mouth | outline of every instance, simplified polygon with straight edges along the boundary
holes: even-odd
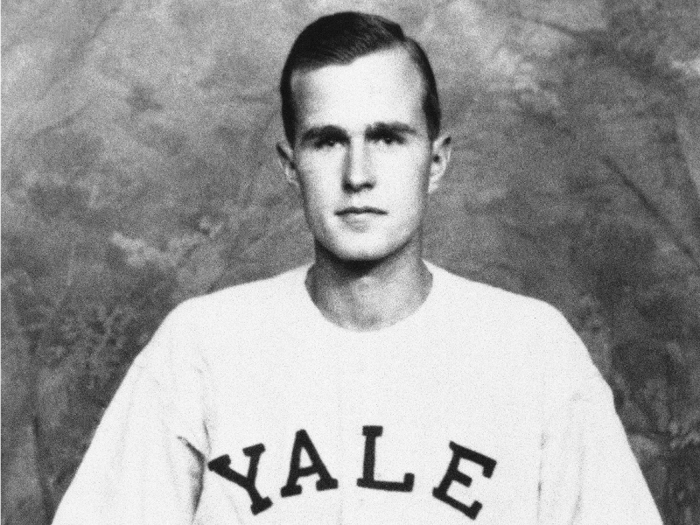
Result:
[[[385,215],[388,213],[386,211],[381,209],[369,206],[350,206],[340,210],[336,212],[336,215],[343,217],[348,217],[368,215]]]

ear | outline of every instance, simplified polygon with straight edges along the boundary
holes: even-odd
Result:
[[[451,155],[452,145],[451,135],[447,134],[442,134],[433,141],[432,146],[432,151],[429,182],[428,193],[434,192],[439,186],[441,180],[447,169]]]
[[[286,142],[278,142],[276,148],[278,155],[278,159],[280,166],[282,169],[286,180],[295,190],[299,191],[300,188],[298,176],[294,160],[294,155],[293,148]]]

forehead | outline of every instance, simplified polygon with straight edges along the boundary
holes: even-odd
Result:
[[[334,125],[348,129],[363,129],[368,125],[380,122],[402,122],[424,131],[426,126],[422,105],[424,91],[422,79],[417,67],[404,49],[396,48],[376,52],[356,59],[348,64],[326,66],[309,71],[295,72],[292,78],[292,89],[296,111],[297,131],[302,132],[310,127],[324,125]]]

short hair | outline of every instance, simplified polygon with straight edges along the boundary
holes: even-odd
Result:
[[[427,56],[422,47],[413,39],[405,35],[400,25],[380,16],[348,11],[321,17],[307,26],[299,35],[292,46],[282,71],[280,86],[283,125],[286,138],[292,145],[295,138],[296,110],[294,103],[291,82],[293,73],[299,71],[311,71],[329,65],[341,65],[348,64],[358,58],[378,51],[396,48],[405,49],[417,67],[423,80],[424,88],[423,110],[426,118],[428,135],[431,140],[435,139],[440,131],[441,112],[435,77]]]

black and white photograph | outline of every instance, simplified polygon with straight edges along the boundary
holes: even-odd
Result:
[[[2,414],[1,525],[700,525],[700,3],[696,0],[271,0],[6,0],[1,3],[2,77]]]

